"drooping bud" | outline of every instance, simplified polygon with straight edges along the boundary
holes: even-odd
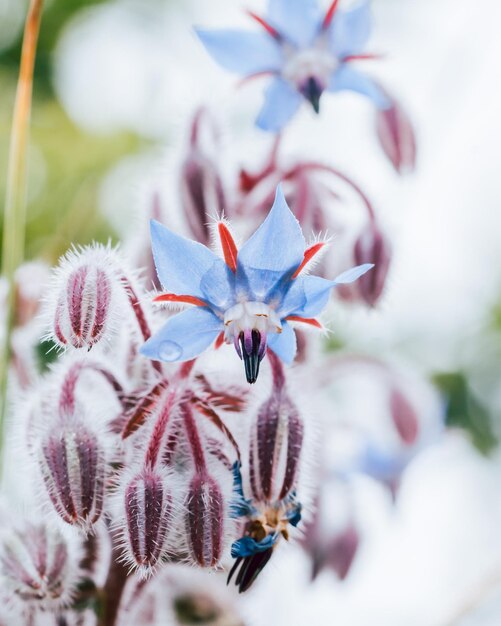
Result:
[[[189,226],[195,238],[205,245],[210,241],[211,233],[208,222],[208,216],[215,213],[219,215],[225,213],[227,204],[223,185],[219,170],[217,166],[218,158],[217,151],[214,146],[211,155],[202,144],[204,130],[212,135],[213,143],[217,143],[217,133],[212,121],[205,110],[199,110],[195,116],[192,124],[189,151],[181,168],[181,199],[184,212]]]
[[[156,469],[145,467],[126,485],[123,495],[123,504],[125,515],[125,527],[123,535],[127,559],[145,575],[149,574],[154,567],[167,556],[167,538],[172,525],[173,507],[173,499],[172,494],[168,488],[166,476]]]
[[[393,388],[390,394],[390,411],[393,422],[398,433],[403,443],[410,446],[416,442],[419,431],[419,420],[415,409],[408,399],[400,390]]]
[[[26,524],[21,529],[11,530],[2,539],[0,546],[0,567],[5,583],[11,593],[23,601],[45,608],[64,606],[70,600],[79,576],[77,555],[59,532],[42,524]]]
[[[251,436],[249,460],[250,464],[250,481],[253,497],[260,501],[269,501],[280,500],[286,497],[294,487],[297,475],[303,439],[303,424],[297,408],[284,390],[275,390],[270,397],[260,408],[258,412],[255,426]]]
[[[354,246],[353,256],[356,264],[370,263],[374,264],[372,271],[367,273],[351,285],[341,285],[338,290],[339,295],[345,300],[360,299],[371,307],[376,305],[384,290],[392,256],[390,242],[372,221],[362,232],[357,239]]]
[[[70,419],[65,425],[59,422],[51,429],[41,445],[39,455],[39,466],[48,495],[56,512],[68,524],[89,528],[100,518],[103,509],[105,484],[107,468],[105,450],[99,439],[82,421]]]
[[[51,325],[51,332],[55,341],[63,347],[85,348],[89,349],[100,341],[111,329],[112,323],[111,316],[114,306],[114,299],[120,289],[120,281],[111,249],[97,246],[84,249],[80,252],[71,251],[63,258],[57,271],[54,286],[56,299],[49,307],[48,313]]]
[[[194,561],[203,567],[215,567],[220,561],[224,545],[224,525],[225,509],[222,489],[216,480],[211,476],[198,473],[191,480],[187,497],[185,503],[186,510],[185,521],[189,550]]]
[[[413,171],[415,167],[416,157],[416,141],[413,126],[407,113],[396,100],[390,98],[391,104],[389,108],[381,109],[377,109],[376,116],[376,127],[379,140],[383,150],[397,172],[400,174]]]

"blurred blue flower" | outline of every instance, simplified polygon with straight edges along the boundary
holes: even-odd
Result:
[[[173,317],[141,349],[142,354],[155,360],[168,361],[185,361],[195,358],[216,340],[233,343],[239,356],[244,361],[247,380],[251,383],[256,382],[260,364],[268,346],[286,363],[292,363],[296,352],[296,337],[288,321],[301,322],[322,328],[315,318],[326,306],[332,288],[339,284],[351,283],[371,268],[372,264],[364,264],[346,271],[331,281],[316,276],[300,275],[301,271],[324,244],[316,243],[307,248],[299,223],[290,210],[279,185],[272,209],[262,224],[239,250],[223,220],[217,224],[224,255],[224,261],[205,246],[175,234],[156,221],[152,221],[151,228],[153,254],[161,286],[169,292],[155,297],[156,302],[182,302],[196,306]]]
[[[270,75],[274,77],[266,91],[264,105],[256,121],[258,127],[268,131],[279,131],[295,114],[304,98],[310,102],[315,112],[319,112],[320,97],[324,91],[336,92],[343,90],[350,90],[364,95],[371,99],[378,108],[385,109],[391,104],[382,89],[370,78],[352,67],[352,61],[370,58],[374,55],[360,54],[369,38],[371,27],[370,0],[364,0],[352,9],[343,11],[339,9],[339,0],[334,0],[325,14],[318,5],[318,0],[269,0],[266,18],[262,18],[253,13],[248,13],[265,29],[263,33],[227,29],[217,30],[196,29],[197,35],[213,58],[226,70],[248,77]]]

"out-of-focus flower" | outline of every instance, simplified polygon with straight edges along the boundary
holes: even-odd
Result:
[[[6,532],[0,543],[0,567],[5,584],[13,595],[23,601],[42,608],[53,608],[63,606],[70,601],[79,579],[78,558],[77,552],[60,533],[44,524],[33,524],[25,522],[18,528],[14,527]]]
[[[372,265],[367,264],[347,270],[331,281],[315,276],[300,276],[301,272],[324,244],[319,242],[307,247],[299,224],[288,207],[280,187],[278,186],[274,203],[268,217],[239,251],[224,221],[218,224],[225,261],[203,246],[175,234],[156,222],[152,222],[152,244],[157,271],[163,287],[170,292],[156,297],[154,301],[192,304],[196,306],[171,318],[163,328],[142,347],[142,353],[149,358],[166,361],[186,361],[198,355],[219,337],[235,345],[237,352],[244,362],[247,381],[254,384],[258,376],[259,366],[268,345],[285,363],[291,363],[296,353],[295,334],[288,321],[300,322],[321,327],[315,318],[326,307],[332,287],[352,282],[371,269]]]
[[[21,265],[16,271],[15,279],[16,289],[16,326],[22,326],[28,323],[38,314],[43,296],[50,278],[50,270],[49,266],[41,262],[28,262]]]
[[[194,238],[207,246],[211,238],[211,232],[208,220],[210,214],[222,215],[227,212],[227,204],[222,179],[217,164],[217,153],[218,149],[217,134],[214,124],[206,110],[200,108],[193,119],[190,136],[189,150],[182,165],[180,178],[181,188],[181,200],[185,216]],[[214,146],[213,154],[209,154],[203,143],[204,130],[210,132]]]
[[[267,16],[263,18],[251,12],[251,16],[263,27],[265,32],[258,33],[235,30],[197,30],[197,34],[213,58],[226,69],[244,76],[271,75],[273,79],[266,92],[265,103],[257,119],[257,125],[264,130],[279,131],[296,113],[304,97],[318,114],[321,95],[325,91],[335,92],[343,90],[350,90],[368,96],[382,110],[390,104],[383,90],[369,77],[353,68],[352,61],[373,58],[373,55],[361,54],[370,34],[371,26],[370,2],[365,0],[351,10],[339,10],[339,0],[334,0],[327,12],[323,13],[316,0],[291,1],[287,0],[269,0]]]
[[[392,164],[396,171],[400,174],[413,171],[416,163],[416,140],[413,126],[408,115],[399,102],[392,98],[390,98],[390,107],[376,111],[376,128],[380,143],[386,155]]]

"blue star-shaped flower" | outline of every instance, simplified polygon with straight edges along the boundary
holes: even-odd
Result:
[[[217,224],[224,255],[224,261],[205,246],[175,234],[156,221],[152,221],[151,226],[153,254],[159,280],[168,293],[157,296],[154,300],[187,303],[195,306],[172,317],[159,332],[145,343],[141,351],[146,357],[167,362],[192,360],[218,339],[234,344],[238,354],[243,359],[248,383],[254,383],[258,376],[259,366],[268,346],[286,363],[291,363],[296,353],[296,338],[289,321],[302,322],[321,327],[315,318],[326,306],[332,288],[339,284],[351,283],[371,268],[373,264],[366,264],[350,269],[331,281],[316,276],[300,275],[303,269],[324,244],[316,243],[307,248],[299,223],[290,210],[279,185],[272,209],[262,224],[238,251],[227,226],[222,221]]]
[[[304,97],[310,102],[318,114],[320,98],[324,91],[334,92],[348,90],[360,93],[370,98],[378,108],[386,108],[391,104],[383,91],[374,81],[351,66],[351,61],[371,57],[360,53],[369,37],[371,28],[370,1],[364,0],[355,8],[345,11],[339,10],[339,0],[334,0],[326,14],[321,10],[317,0],[269,0],[268,11],[265,19],[250,13],[264,28],[265,32],[261,33],[227,29],[221,30],[209,30],[197,29],[197,34],[213,58],[226,69],[246,77],[269,74],[274,77],[266,92],[264,105],[257,119],[257,125],[264,130],[279,131],[295,115]]]

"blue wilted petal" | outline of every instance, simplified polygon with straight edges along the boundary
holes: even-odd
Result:
[[[359,5],[348,11],[340,11],[338,10],[329,28],[329,33],[330,47],[333,53],[340,57],[361,52],[370,36],[372,23],[371,6],[370,0],[366,0]]]
[[[297,348],[296,336],[294,331],[288,323],[284,321],[282,325],[282,333],[279,334],[273,333],[268,336],[268,345],[277,355],[280,358],[287,364],[291,364],[295,356]]]
[[[174,233],[155,220],[151,220],[151,235],[153,256],[158,276],[162,285],[167,291],[181,295],[191,295],[202,299],[206,298],[200,287],[201,277],[212,268],[217,261],[222,262],[219,258],[205,246],[199,243],[180,236]]]
[[[265,91],[265,102],[256,120],[256,125],[263,130],[272,132],[276,132],[282,129],[289,121],[297,111],[302,103],[303,97],[290,83],[277,76],[271,83]]]
[[[305,243],[300,224],[287,205],[280,184],[276,191],[275,201],[271,210],[267,217],[255,232],[242,247],[238,253],[238,262],[244,267],[285,273],[298,267],[304,256]]]
[[[350,90],[366,96],[372,100],[376,107],[383,109],[387,108],[391,106],[391,102],[380,87],[368,76],[349,66],[346,62],[337,70],[332,74],[330,83],[328,87],[329,91],[335,92],[343,90]]]
[[[197,356],[207,348],[224,328],[223,323],[210,309],[203,307],[196,307],[180,313],[171,318],[160,330],[143,345],[140,351],[145,356],[155,360],[170,362],[189,360]]]
[[[250,31],[230,30],[210,30],[196,29],[196,33],[209,53],[219,65],[229,71],[246,76],[265,71],[278,72],[283,62],[283,54],[281,46],[274,38],[265,33],[255,33]]]
[[[243,537],[232,544],[231,549],[231,557],[236,558],[240,557],[243,558],[248,557],[258,553],[263,552],[273,547],[278,538],[278,534],[270,534],[262,540],[258,542],[250,537]]]
[[[245,498],[241,473],[241,465],[239,461],[237,461],[232,465],[233,481],[233,495],[230,504],[230,514],[232,518],[245,517],[255,513],[255,509],[252,505],[250,500]]]
[[[306,46],[311,43],[318,31],[322,15],[321,14],[317,0],[270,0],[267,16],[269,22],[292,43],[300,47]]]

